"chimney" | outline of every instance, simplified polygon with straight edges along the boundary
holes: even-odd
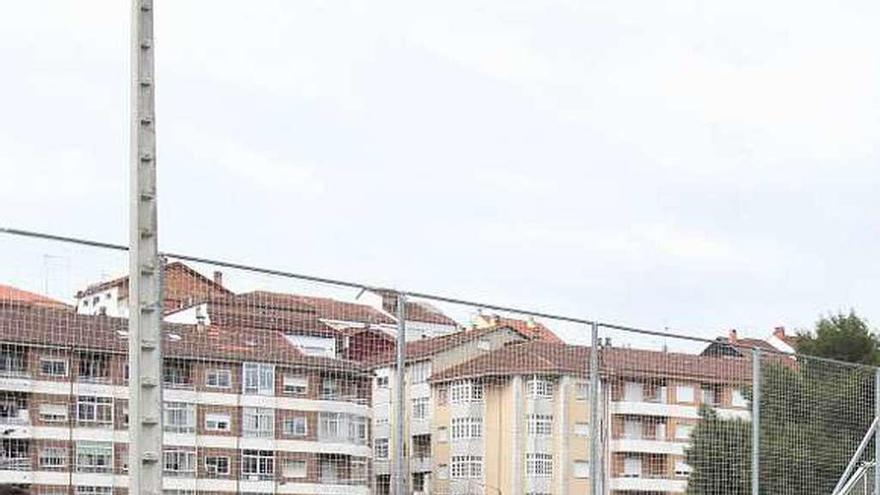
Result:
[[[783,326],[776,326],[773,331],[773,335],[777,338],[784,341],[786,338],[785,327]]]
[[[223,282],[223,273],[220,271],[214,271],[213,274],[213,280],[216,285],[222,286]]]
[[[729,342],[734,343],[736,343],[738,340],[737,330],[736,329],[733,329],[729,330]]]
[[[610,337],[606,337],[604,347],[609,348],[613,347],[612,346],[612,341]]]

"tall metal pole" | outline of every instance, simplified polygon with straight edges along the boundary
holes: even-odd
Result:
[[[599,387],[599,347],[598,324],[594,321],[591,325],[591,343],[589,359],[590,401],[590,465],[592,485],[591,493],[594,495],[599,495],[602,489],[601,468],[600,456],[601,456],[600,442]]]
[[[752,388],[753,392],[752,403],[752,440],[751,463],[751,495],[759,495],[760,479],[760,414],[761,392],[761,350],[756,348],[752,352],[753,365],[752,374]]]
[[[876,495],[880,495],[880,470],[877,469],[880,468],[880,429],[875,431],[874,469],[874,489],[873,493]],[[875,370],[875,388],[874,392],[875,406],[875,419],[880,417],[880,369]]]
[[[155,119],[154,89],[153,0],[132,0],[131,63],[130,201],[129,300],[129,406],[130,410],[129,443],[129,492],[133,495],[156,495],[162,492],[162,466],[160,462],[162,451],[162,393],[161,386],[162,354],[161,347],[162,293],[161,282],[162,266],[158,255],[157,232]]]
[[[397,402],[395,422],[395,445],[394,458],[395,488],[394,495],[405,495],[407,491],[407,474],[405,448],[406,391],[405,382],[406,378],[405,361],[406,333],[406,296],[402,294],[397,294],[397,317],[398,321],[397,330],[396,359],[396,390]]]

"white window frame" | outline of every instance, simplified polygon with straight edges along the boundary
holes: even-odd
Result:
[[[545,414],[530,414],[528,418],[528,433],[532,436],[551,436],[553,432],[553,416]]]
[[[451,419],[450,427],[452,440],[461,440],[482,438],[483,432],[483,417],[457,417]]]
[[[526,475],[533,478],[548,477],[552,477],[553,473],[553,455],[545,453],[526,453]]]
[[[483,384],[469,380],[456,381],[451,385],[450,396],[450,402],[454,404],[459,403],[477,403],[483,401],[484,395]]]
[[[174,433],[194,433],[196,430],[196,405],[192,403],[173,401],[165,401],[163,404],[163,425],[164,431]]]
[[[283,382],[282,389],[283,393],[290,395],[308,395],[308,387],[309,381],[307,376],[291,373],[285,373],[283,376]]]
[[[274,437],[275,410],[271,408],[249,407],[244,407],[242,410],[242,435],[245,437],[266,438],[270,438]]]
[[[229,413],[215,412],[210,412],[205,414],[205,431],[222,432],[231,432],[231,416]]]
[[[408,372],[410,380],[410,384],[417,384],[426,383],[431,373],[431,361],[422,361],[414,363],[409,366]]]
[[[252,362],[245,362],[242,367],[242,393],[250,395],[264,395],[271,396],[275,395],[274,385],[275,373],[275,366],[271,364]]]
[[[528,396],[533,399],[540,400],[552,400],[554,395],[555,383],[552,381],[539,376],[533,376],[527,383]]]
[[[114,417],[114,401],[112,397],[79,395],[81,396],[77,396],[76,413],[77,423],[105,427],[112,426]]]
[[[390,448],[389,438],[374,438],[374,454],[376,459],[386,460],[389,458]]]
[[[114,464],[113,461],[113,442],[105,442],[80,441],[75,444],[76,452],[75,458],[76,468],[76,472],[85,473],[112,473]],[[99,462],[99,458],[104,458],[106,462]],[[90,463],[82,463],[83,460],[90,460]]]
[[[427,397],[421,397],[412,399],[412,420],[421,420],[429,418],[430,408],[430,399]]]
[[[68,461],[69,453],[67,447],[51,446],[42,447],[39,454],[39,468],[45,470],[66,470]],[[57,460],[58,462],[47,463],[46,460]]]
[[[230,389],[232,385],[232,373],[230,369],[224,368],[213,368],[206,370],[205,385],[207,388],[222,389]]]
[[[262,480],[270,480],[274,478],[275,469],[274,468],[275,458],[274,451],[268,450],[249,450],[242,450],[242,464],[241,469],[243,480],[249,480],[255,478]]]
[[[462,455],[460,456],[452,456],[451,461],[451,467],[450,471],[452,479],[464,479],[481,478],[483,474],[483,456]]]
[[[308,421],[306,416],[292,416],[284,419],[282,424],[283,428],[283,432],[285,436],[296,437],[306,437],[308,434]]]
[[[230,456],[218,455],[205,455],[204,462],[205,470],[208,475],[223,477],[229,476],[231,473],[231,460]],[[225,458],[225,471],[219,470],[218,461]],[[215,462],[208,462],[213,461]]]
[[[49,403],[41,403],[38,407],[38,416],[41,421],[47,423],[67,423],[69,416],[69,406],[65,404]]]
[[[184,477],[194,477],[196,472],[197,460],[197,456],[195,450],[179,448],[167,449],[163,452],[163,475],[167,476]]]
[[[308,474],[308,464],[306,460],[296,459],[285,459],[282,464],[282,477],[286,479],[298,479],[307,478]],[[291,465],[297,465],[294,467]]]
[[[48,356],[43,356],[40,358],[39,369],[41,374],[45,376],[62,377],[67,377],[69,374],[69,363],[68,359]],[[60,364],[63,366],[63,372],[59,373],[51,372],[47,372],[44,366],[48,364],[52,366]]]

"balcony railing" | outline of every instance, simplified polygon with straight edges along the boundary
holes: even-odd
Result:
[[[0,370],[0,377],[9,378],[30,378],[31,374],[27,370],[26,368],[14,369],[16,368],[8,368]]]
[[[331,484],[342,485],[355,486],[368,485],[368,480],[364,477],[349,478],[345,478],[329,476],[321,476],[318,481],[323,484]]]
[[[0,457],[0,470],[9,471],[31,471],[31,459],[28,457]]]
[[[19,410],[17,415],[13,416],[0,416],[0,424],[4,425],[25,426],[30,425],[30,419],[28,411],[24,410]]]
[[[424,454],[420,455],[416,455],[410,459],[410,466],[412,472],[429,472],[433,470],[432,463],[432,457],[428,454]]]

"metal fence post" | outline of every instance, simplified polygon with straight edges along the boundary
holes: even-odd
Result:
[[[874,491],[875,495],[880,495],[880,470],[878,464],[880,461],[880,427],[874,433]],[[876,420],[880,415],[880,368],[877,368],[874,372],[874,419]]]
[[[395,447],[394,451],[395,495],[405,495],[407,491],[407,472],[405,460],[405,436],[406,432],[405,421],[406,415],[405,358],[406,336],[406,296],[398,293],[397,298],[397,307],[396,315],[398,320],[396,346],[396,387],[397,403],[395,423]]]
[[[157,221],[154,99],[153,0],[131,0],[131,30],[130,159],[129,335],[129,404],[130,410],[129,443],[129,492],[133,495],[154,495],[162,492],[162,464],[163,440],[162,417],[162,335],[163,293],[161,285],[162,265],[158,252],[157,236],[158,232]]]
[[[590,472],[592,483],[591,495],[599,495],[602,489],[600,453],[599,394],[599,347],[598,324],[594,321],[591,325],[591,344],[589,358],[590,402]]]
[[[752,350],[753,367],[752,365],[752,388],[753,392],[752,403],[752,440],[751,463],[751,495],[759,495],[760,479],[760,413],[761,391],[761,350],[756,348]]]

